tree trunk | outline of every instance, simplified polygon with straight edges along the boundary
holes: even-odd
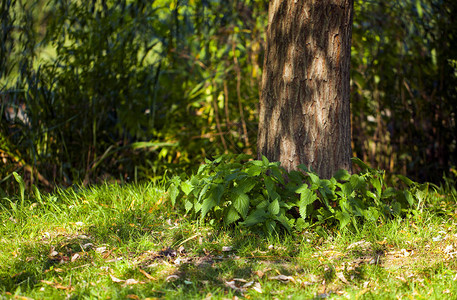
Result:
[[[260,102],[260,113],[258,143],[258,156],[265,155],[270,161],[279,161],[284,168],[289,171],[296,168],[300,163],[310,167],[324,178],[329,178],[339,169],[351,170],[350,78],[349,70],[350,64],[353,0],[271,0],[269,7],[269,21],[266,38],[266,46]]]

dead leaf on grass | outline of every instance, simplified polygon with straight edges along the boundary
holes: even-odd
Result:
[[[252,289],[261,294],[263,293],[263,291],[261,287],[261,284],[258,282],[256,282],[252,288]]]
[[[81,255],[77,253],[75,254],[71,257],[71,262],[73,262],[80,258],[81,256]]]
[[[167,282],[171,280],[175,280],[179,279],[179,276],[174,274],[173,275],[169,275],[166,279]]]
[[[150,280],[155,280],[155,278],[153,277],[148,273],[140,268],[138,268],[139,272],[143,274],[144,276]]]
[[[348,284],[349,284],[349,283],[345,277],[343,273],[344,272],[338,272],[335,274],[343,283]]]
[[[51,282],[52,281],[41,280],[41,282],[53,287],[53,288],[58,289],[72,291],[74,288],[70,286],[65,286],[59,283]]]
[[[226,281],[224,284],[228,287],[242,294],[246,291],[246,289],[241,287],[236,286],[236,281],[234,280],[230,280],[232,281]]]
[[[363,240],[356,242],[349,245],[346,249],[348,250],[352,249],[359,248],[363,250],[367,250],[371,248],[372,244],[369,242],[364,241],[366,240]]]
[[[121,282],[125,282],[126,281],[118,278],[117,278],[110,274],[111,275],[109,275],[113,282],[119,282],[117,283]]]
[[[222,249],[223,252],[229,252],[233,250],[233,247],[229,246],[223,246]]]
[[[144,282],[136,280],[136,279],[131,278],[126,280],[125,281],[125,285],[129,285],[144,284]]]
[[[291,276],[288,276],[280,274],[278,275],[273,277],[269,277],[270,280],[276,280],[286,283],[290,281],[295,283],[295,279]]]

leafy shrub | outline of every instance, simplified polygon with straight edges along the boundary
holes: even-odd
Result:
[[[340,229],[351,228],[356,230],[364,222],[377,222],[404,215],[408,210],[420,208],[423,198],[423,185],[419,185],[405,177],[397,177],[410,188],[404,190],[386,186],[384,171],[372,169],[356,157],[352,160],[363,170],[358,174],[350,174],[344,170],[340,170],[330,179],[323,179],[303,165],[298,166],[299,171],[286,172],[278,162],[269,162],[265,156],[260,160],[254,160],[248,155],[235,156],[223,155],[212,161],[207,160],[200,167],[197,173],[189,178],[174,176],[170,182],[168,193],[173,205],[183,206],[186,212],[201,221],[220,222],[226,226],[235,223],[245,227],[259,226],[268,234],[276,232],[281,228],[289,231],[294,229],[301,230],[314,226],[322,233],[322,226],[338,225]]]

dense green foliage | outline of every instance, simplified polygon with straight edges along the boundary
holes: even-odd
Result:
[[[332,224],[339,225],[340,230],[350,227],[357,232],[364,222],[378,223],[413,212],[420,213],[428,195],[429,184],[420,185],[403,176],[397,176],[409,189],[396,189],[387,185],[383,171],[372,169],[358,159],[352,160],[363,169],[362,173],[350,175],[347,171],[341,170],[330,179],[320,179],[317,174],[309,170],[303,165],[299,166],[300,171],[292,171],[288,173],[275,162],[269,162],[267,158],[245,161],[250,158],[240,154],[236,157],[222,156],[201,166],[196,174],[187,179],[176,176],[172,179],[168,191],[173,206],[179,198],[179,207],[183,207],[188,214],[199,217],[201,221],[208,219],[210,223],[230,225],[235,222],[243,226],[260,226],[264,232],[271,234],[279,231],[279,226],[289,231],[293,229],[302,230],[311,227],[325,235],[322,226],[330,228]]]
[[[257,130],[257,109],[268,5],[266,0],[207,1],[145,0],[105,0],[89,1],[43,0],[39,1],[9,0],[1,4],[0,81],[0,179],[3,190],[11,191],[14,187],[10,178],[13,171],[19,172],[28,184],[52,187],[54,183],[65,186],[78,182],[88,183],[112,180],[122,181],[160,178],[166,169],[174,173],[195,171],[202,159],[226,153],[254,154]],[[352,53],[352,115],[354,155],[378,168],[407,175],[417,180],[439,181],[443,173],[457,164],[455,116],[457,107],[456,74],[455,70],[457,26],[452,20],[457,4],[452,0],[399,0],[395,1],[356,1]]]

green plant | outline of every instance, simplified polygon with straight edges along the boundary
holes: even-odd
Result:
[[[322,179],[315,173],[300,164],[299,170],[288,173],[276,162],[269,162],[265,156],[260,160],[252,160],[251,156],[243,155],[234,156],[224,155],[212,161],[207,160],[200,167],[197,173],[189,178],[174,176],[168,188],[169,197],[173,205],[182,205],[187,213],[203,221],[207,220],[211,223],[223,222],[226,226],[236,222],[244,227],[259,226],[268,234],[275,232],[281,227],[289,231],[293,229],[302,230],[316,225],[318,232],[324,233],[323,227],[338,225],[340,230],[351,227],[357,231],[360,225],[365,222],[376,222],[399,216],[412,209],[418,209],[423,199],[423,187],[404,177],[398,177],[410,187],[405,190],[387,186],[384,171],[373,169],[355,157],[352,161],[363,169],[360,174],[350,174],[344,170],[340,170],[331,179]]]

